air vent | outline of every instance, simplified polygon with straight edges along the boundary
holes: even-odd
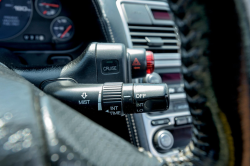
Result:
[[[130,25],[129,25],[129,28],[132,41],[134,49],[135,48],[143,48],[153,50],[151,51],[157,50],[161,52],[166,52],[177,53],[179,49],[177,36],[175,32],[175,28],[172,26],[165,27],[151,26]],[[158,45],[154,46],[150,43],[149,39],[155,39],[162,42],[162,45]]]
[[[155,56],[155,62],[156,72],[161,73],[165,73],[180,72],[180,68],[181,64],[179,50],[180,49],[178,37],[176,30],[176,28],[172,25],[166,25],[158,26],[152,25],[150,26],[130,24],[128,25],[130,32],[130,34],[132,42],[134,48],[144,48],[147,50],[153,51]]]

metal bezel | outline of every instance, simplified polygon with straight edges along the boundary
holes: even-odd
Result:
[[[158,145],[159,147],[160,148],[164,150],[167,150],[171,148],[174,144],[174,138],[172,134],[167,130],[159,130],[155,135],[153,139],[154,143]],[[170,146],[169,144],[167,147],[162,144],[160,136],[161,138],[162,134],[165,134],[169,136],[171,140]]]
[[[70,18],[63,16],[58,16],[60,17],[56,17],[55,20],[54,18],[50,25],[50,30],[53,37],[53,40],[62,41],[67,41],[71,39],[72,39],[73,35],[74,37],[75,30],[73,22]],[[54,33],[52,27],[53,29],[53,25],[57,19],[62,19],[60,18],[65,18],[69,20],[72,24],[73,28],[73,34],[70,38],[64,39],[58,38]]]
[[[41,13],[37,5],[39,0],[36,0],[35,3],[35,7],[38,14],[44,18],[48,19],[52,19],[56,17],[60,14],[62,9],[62,5],[60,1],[58,0],[57,0],[59,3],[59,9],[57,13],[55,15],[51,16],[46,16]]]

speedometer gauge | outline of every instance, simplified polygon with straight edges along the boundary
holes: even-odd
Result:
[[[17,35],[26,29],[31,19],[32,11],[32,4],[31,0],[0,0],[0,40],[3,40],[8,39]]]
[[[51,24],[51,32],[54,38],[54,39],[64,41],[68,40],[72,38],[74,34],[74,27],[73,23],[69,18],[65,17],[61,16],[63,17],[58,17],[53,20]]]
[[[36,0],[36,4],[35,5],[38,12],[42,17],[49,18],[53,18],[55,17],[60,13],[61,9],[61,4],[59,0]]]

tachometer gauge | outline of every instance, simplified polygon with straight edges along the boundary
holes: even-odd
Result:
[[[51,24],[51,32],[54,38],[54,39],[64,41],[68,40],[72,38],[74,34],[74,27],[73,23],[69,18],[65,17],[58,17],[54,19]]]
[[[36,0],[36,4],[35,4],[37,11],[42,17],[49,18],[53,18],[55,17],[60,13],[61,9],[61,4],[59,0]]]
[[[15,36],[19,34],[26,29],[31,19],[32,11],[32,1],[30,0],[0,0],[0,40],[10,39],[10,38]]]

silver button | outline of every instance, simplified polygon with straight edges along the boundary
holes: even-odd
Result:
[[[169,131],[165,130],[162,130],[158,131],[155,135],[154,140],[154,144],[156,149],[164,150],[168,150],[169,149],[173,146],[174,142],[174,140],[173,136]]]
[[[172,141],[172,140],[169,134],[164,133],[164,135],[163,133],[160,137],[161,144],[165,147],[169,147],[171,145]]]

